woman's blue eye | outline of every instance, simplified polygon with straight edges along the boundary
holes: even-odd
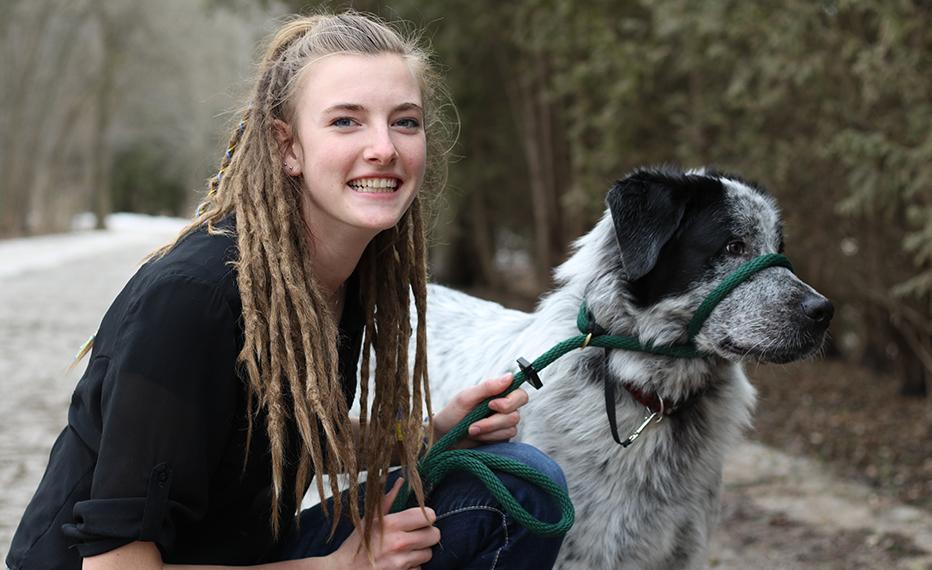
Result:
[[[416,129],[420,127],[420,123],[417,119],[413,118],[403,118],[396,121],[396,125],[403,128],[408,129]]]
[[[332,121],[331,125],[337,127],[348,127],[353,126],[354,122],[352,118],[346,117],[341,117]]]

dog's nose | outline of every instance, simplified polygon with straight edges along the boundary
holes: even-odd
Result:
[[[809,294],[802,300],[801,305],[803,311],[806,316],[819,324],[827,324],[832,318],[834,314],[834,308],[832,303],[826,298],[820,295],[814,294]]]

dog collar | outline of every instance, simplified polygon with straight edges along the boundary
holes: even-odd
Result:
[[[649,393],[623,382],[623,386],[633,398],[651,412],[660,415],[671,415],[681,406],[668,406],[660,396],[655,393]],[[607,384],[613,384],[613,383],[606,380]]]
[[[603,381],[604,388],[605,408],[611,434],[614,440],[623,447],[627,447],[633,443],[653,420],[660,421],[667,415],[673,414],[674,408],[667,408],[662,398],[656,394],[648,394],[623,382],[623,385],[632,397],[646,407],[646,415],[640,424],[623,441],[619,435],[616,415],[615,382],[610,379],[607,373],[608,364],[607,360],[609,349],[605,349],[605,365],[606,371]]]
[[[604,369],[603,378],[604,400],[606,414],[613,439],[623,447],[627,447],[634,442],[652,421],[660,422],[664,417],[672,415],[683,407],[689,405],[697,399],[699,393],[694,394],[686,399],[676,403],[668,403],[658,394],[645,391],[624,381],[620,382],[630,396],[645,408],[645,416],[640,424],[623,440],[619,436],[616,414],[616,405],[615,388],[617,383],[608,375],[608,357],[610,349],[606,348],[604,352],[603,365]]]

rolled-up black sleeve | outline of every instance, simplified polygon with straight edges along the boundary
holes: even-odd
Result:
[[[83,557],[100,554],[137,540],[155,542],[164,555],[173,552],[177,530],[204,518],[210,502],[210,481],[232,432],[241,387],[235,373],[237,323],[222,293],[214,285],[184,276],[162,276],[155,282],[143,287],[124,315],[104,356],[109,361],[99,396],[101,417],[99,450],[89,499],[77,502],[73,510],[74,522],[63,527],[65,534],[78,540],[78,551]]]

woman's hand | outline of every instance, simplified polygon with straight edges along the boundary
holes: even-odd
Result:
[[[391,506],[401,487],[402,480],[400,477],[382,501],[383,517],[381,527],[372,530],[370,547],[375,565],[371,565],[366,551],[362,544],[362,537],[356,529],[329,558],[330,567],[334,569],[387,570],[402,570],[417,569],[432,558],[431,547],[440,541],[440,530],[433,526],[437,516],[432,509],[426,508],[423,512],[418,506],[396,513],[389,514]]]
[[[517,435],[517,426],[520,420],[518,409],[528,402],[528,394],[521,388],[512,391],[508,396],[490,401],[489,406],[493,414],[471,425],[467,437],[457,447],[461,448],[474,446],[483,443],[490,443],[509,440]],[[433,418],[435,440],[441,438],[479,404],[486,399],[501,393],[513,382],[513,375],[509,373],[503,376],[487,380],[460,392],[440,411]]]

